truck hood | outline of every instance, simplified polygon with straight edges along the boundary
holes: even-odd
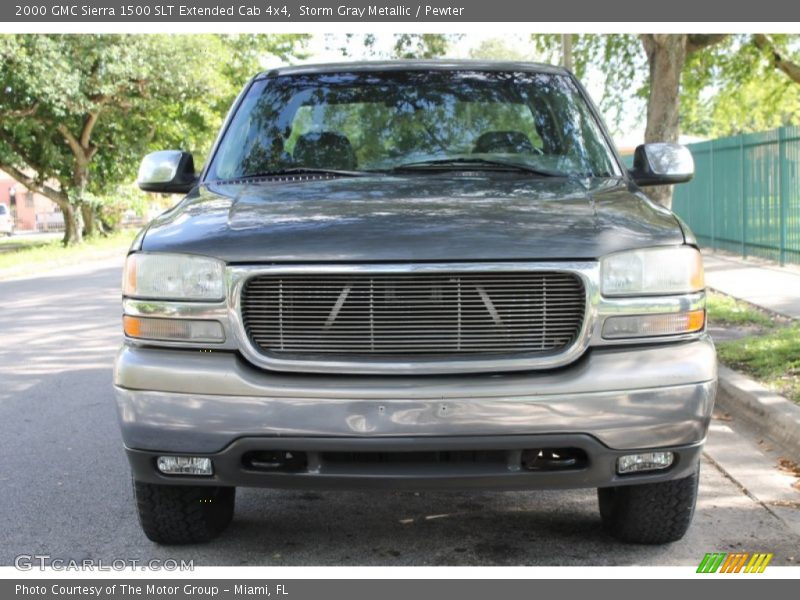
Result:
[[[531,260],[594,259],[614,251],[649,246],[680,244],[685,241],[676,217],[619,179],[592,179],[532,178],[506,174],[455,175],[422,174],[397,177],[352,177],[333,179],[296,179],[280,182],[265,180],[231,184],[208,183],[152,222],[142,241],[143,251],[178,252],[215,256],[231,263]]]

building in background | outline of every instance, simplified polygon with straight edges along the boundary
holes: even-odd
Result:
[[[63,216],[59,207],[49,199],[42,195],[31,191],[4,172],[0,170],[0,202],[9,207],[14,219],[15,231],[62,231],[64,227]]]

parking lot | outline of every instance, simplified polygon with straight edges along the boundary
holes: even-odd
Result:
[[[120,258],[20,280],[0,282],[0,455],[0,524],[0,564],[10,565],[19,554],[44,554],[63,559],[132,559],[171,558],[192,560],[199,565],[697,565],[706,552],[757,551],[774,553],[773,564],[797,564],[800,538],[774,508],[753,496],[746,485],[719,467],[711,444],[702,468],[700,497],[694,523],[686,539],[666,547],[646,547],[618,544],[601,531],[594,490],[512,493],[315,492],[240,490],[234,523],[218,540],[208,545],[173,548],[159,547],[146,540],[136,521],[126,460],[121,446],[111,388],[112,359],[120,341]],[[755,441],[743,437],[732,441],[745,454]],[[736,424],[722,423],[727,435],[741,435],[728,428]],[[722,429],[712,426],[712,440]]]

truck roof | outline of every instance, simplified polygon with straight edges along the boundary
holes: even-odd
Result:
[[[276,68],[260,73],[255,79],[269,78],[284,75],[298,75],[349,72],[421,71],[439,70],[446,71],[451,70],[470,71],[520,71],[550,73],[567,74],[567,70],[559,66],[530,62],[514,61],[455,60],[441,59],[439,60],[399,60],[377,61],[359,61],[294,65]]]

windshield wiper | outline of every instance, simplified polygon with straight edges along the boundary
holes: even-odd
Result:
[[[464,168],[468,167],[489,170],[511,170],[520,171],[547,177],[571,177],[568,173],[547,170],[538,168],[517,162],[483,158],[451,158],[437,159],[413,162],[399,165],[390,169],[389,172],[395,172],[446,169],[450,167]]]
[[[267,177],[274,177],[290,175],[305,175],[303,174],[313,175],[317,174],[322,175],[334,175],[348,177],[362,177],[375,175],[367,171],[362,171],[338,169],[319,168],[298,166],[299,167],[292,167],[261,172],[245,175],[236,179],[249,179]]]

